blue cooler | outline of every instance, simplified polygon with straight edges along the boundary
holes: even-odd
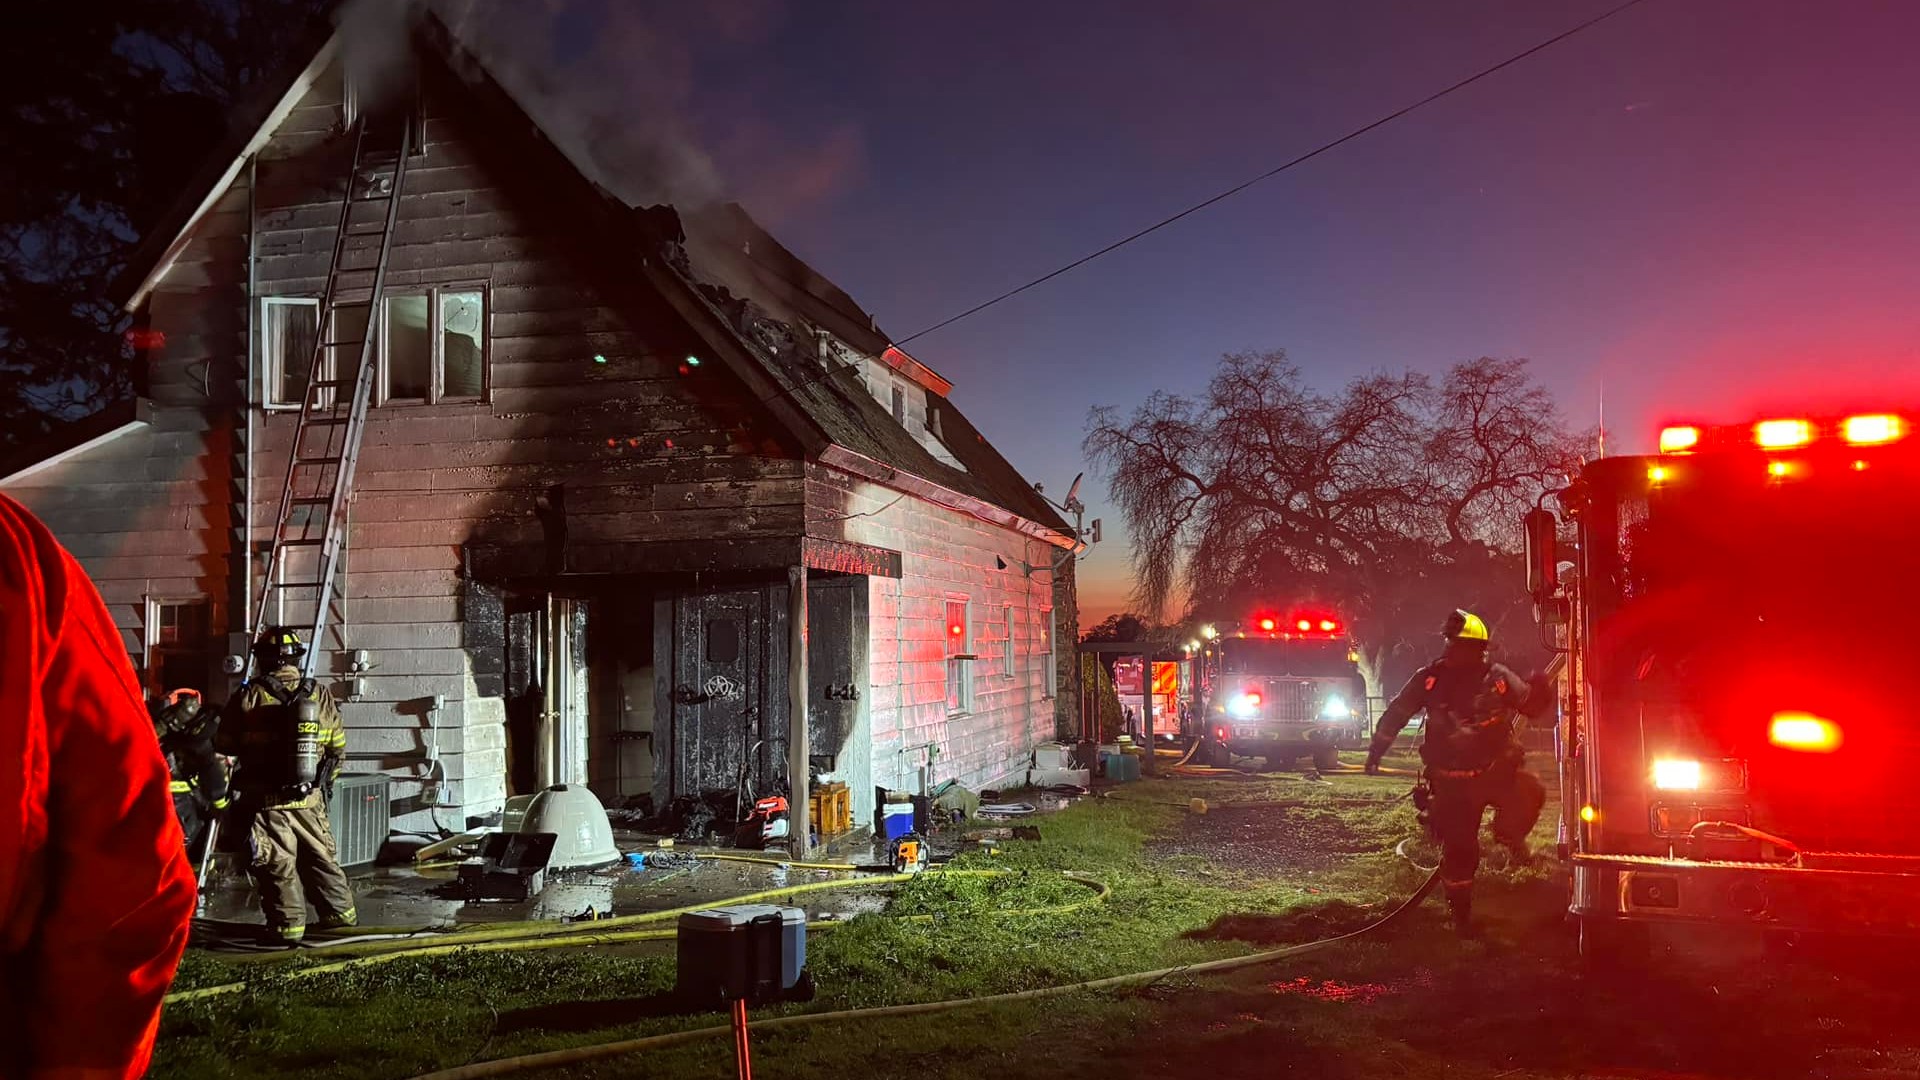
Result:
[[[895,840],[914,831],[914,808],[911,802],[884,804],[882,818],[883,838],[888,841]]]
[[[678,919],[676,993],[691,1003],[718,1006],[742,998],[751,1004],[804,999],[803,970],[805,966],[806,915],[803,909],[766,904],[745,904],[704,910],[681,915]]]

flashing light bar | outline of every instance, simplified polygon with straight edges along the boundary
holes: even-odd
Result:
[[[1812,423],[1804,419],[1775,419],[1762,421],[1754,425],[1754,441],[1757,446],[1766,449],[1785,449],[1803,447],[1813,442],[1814,432]]]
[[[1661,454],[1690,452],[1698,447],[1702,438],[1701,428],[1694,426],[1670,426],[1661,430],[1659,438],[1659,447]]]
[[[1825,718],[1801,711],[1784,711],[1773,714],[1769,729],[1769,739],[1775,745],[1788,749],[1815,752],[1830,752],[1838,748],[1841,740],[1838,726]]]
[[[1722,426],[1711,428],[1692,424],[1668,425],[1659,430],[1658,451],[1666,455],[1692,454],[1714,447],[1730,449],[1744,444],[1763,450],[1788,450],[1805,448],[1826,440],[1836,440],[1847,445],[1861,447],[1884,446],[1904,440],[1910,433],[1909,422],[1905,417],[1891,413],[1866,413],[1847,416],[1838,420],[1789,417],[1762,419],[1746,429]]]
[[[1269,617],[1267,618],[1261,618],[1258,622],[1259,629],[1263,631],[1274,631],[1277,627],[1277,621]]]
[[[1840,431],[1843,440],[1852,445],[1882,445],[1897,441],[1906,435],[1906,423],[1900,416],[1882,414],[1853,416],[1843,421]]]

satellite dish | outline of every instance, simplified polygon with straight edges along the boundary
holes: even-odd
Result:
[[[1070,486],[1065,499],[1066,503],[1071,503],[1075,501],[1084,476],[1084,471],[1075,477]]]

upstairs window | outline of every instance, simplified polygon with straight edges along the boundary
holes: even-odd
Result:
[[[424,293],[386,297],[378,383],[381,403],[432,403],[482,400],[487,388],[486,341],[486,294],[478,287],[436,287]]]
[[[319,301],[311,298],[266,297],[261,300],[260,335],[262,363],[263,401],[270,408],[299,408],[305,396],[317,341]]]

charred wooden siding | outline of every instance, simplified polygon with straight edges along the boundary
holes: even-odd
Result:
[[[954,779],[975,790],[1019,777],[1034,743],[1054,738],[1057,678],[1046,640],[1054,628],[1055,588],[1049,567],[1057,548],[1007,528],[817,465],[807,466],[809,536],[866,544],[902,553],[901,578],[869,578],[871,682],[867,720],[871,746],[868,784],[851,774],[846,777],[856,796],[856,815],[870,820],[873,785],[912,787],[924,753],[913,749],[931,743],[938,749],[931,781]],[[965,598],[970,604],[974,700],[964,712],[949,712],[947,695],[946,604],[950,598]],[[1011,665],[1008,661],[1008,614],[1012,615]]]

